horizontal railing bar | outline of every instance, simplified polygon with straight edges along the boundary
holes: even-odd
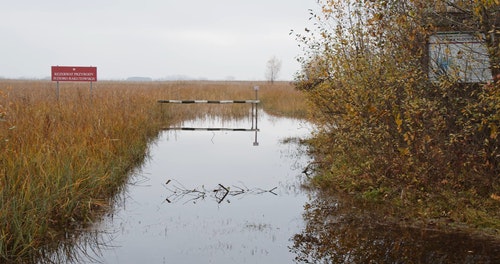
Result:
[[[250,129],[244,128],[215,128],[217,127],[212,128],[208,127],[204,128],[194,127],[165,127],[167,128],[163,128],[163,130],[176,130],[195,131],[255,131],[260,131],[259,129],[255,129],[251,128]]]
[[[159,100],[156,102],[160,103],[164,103],[185,104],[201,104],[205,103],[212,104],[222,104],[243,103],[248,103],[255,104],[260,103],[260,100]]]

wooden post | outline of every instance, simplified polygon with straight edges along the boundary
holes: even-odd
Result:
[[[58,102],[59,100],[59,81],[57,81],[56,84],[56,96]]]

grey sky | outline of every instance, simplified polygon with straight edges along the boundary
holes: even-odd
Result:
[[[157,79],[178,75],[216,80],[232,78],[239,80],[265,80],[266,61],[275,56],[283,62],[279,79],[291,80],[300,67],[295,59],[301,52],[294,37],[289,35],[291,29],[301,32],[308,26],[309,9],[316,7],[315,0],[135,0],[81,0],[77,1],[59,0],[18,0],[3,2],[0,6],[0,78],[43,78],[50,75],[50,66],[98,66],[98,79],[124,79],[131,76],[145,76]]]

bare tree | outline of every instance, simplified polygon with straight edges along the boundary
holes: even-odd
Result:
[[[277,78],[281,69],[282,62],[275,56],[272,57],[272,58],[267,61],[266,77],[271,83],[275,83],[274,82]]]

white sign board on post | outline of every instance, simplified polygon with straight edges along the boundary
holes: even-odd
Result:
[[[471,33],[455,32],[440,32],[429,37],[429,79],[434,82],[438,82],[441,77],[445,76],[463,83],[483,83],[492,80],[488,51],[486,46],[484,40]]]

